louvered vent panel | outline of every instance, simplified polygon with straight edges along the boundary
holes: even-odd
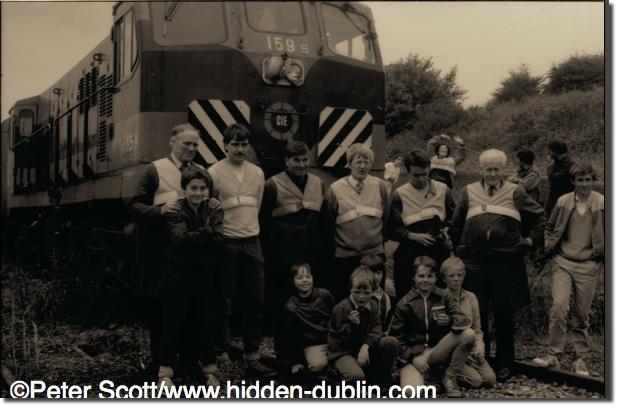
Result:
[[[99,120],[98,137],[97,161],[105,161],[107,157],[106,143],[107,139],[107,124],[105,120]]]
[[[101,118],[111,117],[112,113],[112,107],[113,93],[108,90],[101,90],[98,97],[99,101],[99,114]],[[99,89],[107,88],[108,89],[112,87],[113,83],[113,77],[110,75],[106,76],[99,77],[98,86]]]
[[[86,92],[86,88],[85,90],[86,84],[85,85],[86,80],[85,77],[82,77],[79,82],[78,87],[78,101],[80,102],[85,99]],[[79,113],[82,114],[86,111],[85,102],[84,104],[80,104],[79,109]]]

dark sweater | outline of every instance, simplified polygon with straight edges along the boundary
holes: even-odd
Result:
[[[329,348],[332,358],[346,354],[351,354],[356,356],[360,348],[363,344],[372,345],[382,336],[382,329],[378,305],[373,300],[369,300],[370,310],[364,307],[356,307],[348,297],[337,304],[334,308],[332,313],[330,334],[328,338]],[[349,315],[352,310],[357,310],[360,314],[360,324],[353,324],[349,318]]]
[[[487,213],[466,219],[469,205],[467,186],[462,189],[452,222],[451,233],[452,240],[457,249],[457,256],[466,257],[484,251],[488,253],[515,253],[524,251],[523,238],[527,236],[531,238],[535,246],[541,246],[543,242],[544,227],[546,220],[542,207],[525,192],[521,187],[517,187],[513,194],[514,205],[521,215],[521,222],[507,216],[493,213]]]
[[[574,190],[574,187],[571,181],[569,171],[574,163],[569,156],[562,160],[558,160],[548,167],[547,174],[550,185],[550,190],[545,205],[546,216],[550,217],[552,211],[559,197]]]
[[[173,265],[191,268],[196,271],[200,271],[203,267],[214,263],[219,248],[223,247],[223,212],[221,208],[214,209],[208,208],[208,201],[202,203],[196,213],[189,205],[185,198],[179,201],[180,210],[176,213],[166,217],[167,225],[172,244],[168,252],[169,261]]]
[[[302,297],[297,294],[291,297],[284,307],[283,318],[286,336],[286,341],[284,346],[283,357],[296,363],[302,362],[303,358],[303,349],[309,346],[327,343],[330,326],[330,318],[334,304],[334,300],[330,292],[325,289],[317,288],[313,288],[312,294],[307,297]]]

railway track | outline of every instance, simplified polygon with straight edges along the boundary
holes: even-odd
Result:
[[[583,389],[596,393],[602,396],[606,396],[605,383],[603,379],[592,377],[585,377],[560,369],[549,369],[538,367],[527,361],[515,361],[512,367],[512,371],[514,375],[523,375],[529,379],[533,379],[547,384],[562,385]],[[286,363],[268,355],[262,355],[262,361],[264,364],[277,372],[277,381],[288,384],[292,383],[310,387],[318,385],[323,381],[328,385],[339,385],[340,379],[329,374],[323,377],[304,369],[295,374],[291,374],[290,370],[290,366]],[[237,345],[232,345],[230,355],[234,359],[241,359],[242,355],[242,348]]]

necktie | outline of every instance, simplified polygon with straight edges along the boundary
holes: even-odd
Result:
[[[496,186],[490,186],[489,188],[488,195],[491,197],[495,194],[496,190]]]
[[[183,162],[180,167],[179,169],[182,174],[186,168],[187,169],[190,166],[188,162]]]
[[[358,181],[356,185],[355,190],[357,194],[361,194],[362,190],[363,190],[364,186],[362,181]]]

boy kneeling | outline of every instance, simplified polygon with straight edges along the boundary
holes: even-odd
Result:
[[[456,382],[457,378],[464,366],[475,342],[475,332],[470,328],[471,322],[445,292],[435,287],[437,278],[436,262],[428,256],[420,256],[413,263],[413,278],[415,285],[397,304],[390,329],[390,334],[401,342],[400,361],[405,364],[400,371],[401,388],[407,385],[415,386],[424,385],[424,375],[430,368],[448,362],[442,382],[448,397],[462,397]]]
[[[179,212],[166,216],[167,226],[172,241],[172,245],[168,253],[171,265],[162,288],[163,302],[160,353],[159,384],[173,386],[174,369],[179,348],[178,343],[181,332],[185,337],[190,335],[183,332],[190,328],[191,349],[197,352],[206,384],[218,385],[217,372],[212,336],[209,330],[213,328],[214,299],[215,262],[216,252],[222,249],[223,239],[222,231],[223,213],[219,202],[209,197],[213,182],[205,170],[193,166],[186,169],[181,175],[181,185],[187,197],[179,200]]]
[[[382,329],[379,309],[375,301],[371,300],[371,296],[374,290],[374,274],[365,267],[361,266],[354,270],[350,277],[350,296],[337,304],[333,309],[329,342],[330,359],[334,361],[334,367],[342,376],[345,381],[357,381],[365,379],[365,368],[370,368],[371,381],[382,386],[388,386],[391,382],[391,369],[399,348],[399,341],[393,337],[382,337]]]

